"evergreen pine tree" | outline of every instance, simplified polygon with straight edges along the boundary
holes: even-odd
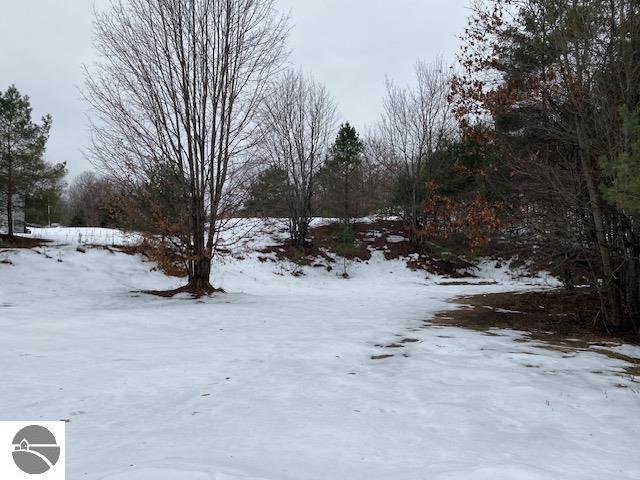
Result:
[[[640,109],[632,112],[625,108],[622,112],[625,136],[628,140],[628,148],[619,156],[609,161],[603,160],[602,164],[603,170],[613,178],[611,184],[603,188],[606,199],[620,208],[632,211],[640,211]]]
[[[355,176],[362,162],[361,156],[364,150],[364,144],[361,140],[355,128],[348,123],[344,123],[340,128],[339,132],[331,149],[331,157],[324,167],[331,178],[332,188],[332,197],[339,199],[341,215],[342,220],[345,225],[349,225],[354,214],[352,190]]]
[[[60,181],[65,173],[65,164],[49,165],[43,158],[52,120],[49,115],[43,117],[40,125],[33,122],[31,116],[32,112],[29,97],[22,95],[15,86],[10,86],[5,93],[0,92],[0,188],[7,213],[9,238],[14,235],[13,222],[13,198],[15,194],[27,195],[34,194],[38,189],[49,188]]]

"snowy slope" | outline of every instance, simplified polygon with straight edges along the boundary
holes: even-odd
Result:
[[[290,276],[291,265],[259,261],[251,243],[234,247],[244,260],[226,256],[215,267],[215,284],[230,293],[203,300],[157,298],[131,292],[142,289],[169,289],[181,283],[154,271],[140,258],[91,248],[84,254],[76,251],[77,233],[60,230],[56,232],[39,232],[63,242],[33,251],[0,253],[14,265],[0,264],[0,359],[3,394],[0,398],[0,420],[67,419],[67,478],[122,480],[353,480],[640,479],[637,444],[640,433],[640,384],[619,375],[626,363],[587,351],[570,357],[522,341],[518,332],[499,331],[489,335],[455,328],[424,326],[433,313],[451,307],[447,302],[456,295],[531,288],[544,280],[513,280],[503,271],[482,270],[483,278],[499,280],[498,285],[437,285],[442,280],[407,270],[401,261],[385,261],[379,253],[367,264],[352,265],[348,281],[322,269],[306,268],[304,277]],[[383,347],[410,338],[401,349]],[[255,235],[256,244],[270,243],[266,235]],[[625,346],[625,353],[640,356],[638,348]]]

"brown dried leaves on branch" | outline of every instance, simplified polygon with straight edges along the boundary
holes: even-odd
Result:
[[[418,233],[419,237],[431,240],[447,240],[451,235],[458,234],[464,235],[468,246],[475,249],[484,246],[489,242],[491,235],[500,231],[504,226],[499,216],[499,211],[505,207],[501,202],[490,202],[478,193],[471,198],[465,200],[439,194],[438,187],[433,181],[427,185],[429,192],[429,196],[424,205],[425,211],[430,219]]]

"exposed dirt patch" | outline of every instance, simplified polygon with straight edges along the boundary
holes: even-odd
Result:
[[[455,303],[465,304],[465,308],[440,313],[426,324],[463,327],[494,334],[493,329],[510,329],[527,332],[527,338],[521,341],[541,341],[540,347],[554,350],[569,355],[581,350],[588,350],[627,362],[631,365],[625,369],[627,374],[633,376],[640,376],[640,359],[618,353],[606,348],[624,344],[640,344],[640,339],[635,336],[616,336],[607,331],[597,319],[600,306],[598,297],[589,289],[585,288],[570,292],[560,290],[539,292],[489,294],[458,298]]]
[[[334,263],[335,259],[330,256],[324,248],[320,246],[312,245],[302,248],[287,244],[269,246],[258,251],[263,254],[274,254],[278,260],[288,260],[299,265],[304,266],[311,265],[315,262],[314,266],[318,265],[319,260],[328,263]],[[259,257],[261,262],[269,261],[269,257]]]
[[[406,344],[407,343],[417,343],[421,340],[414,338],[405,338],[401,340],[400,343]]]
[[[384,354],[382,355],[376,355],[369,357],[373,360],[381,360],[391,358],[395,356],[392,354]]]
[[[638,343],[637,337],[620,337],[612,336],[598,319],[600,304],[598,297],[588,288],[571,291],[560,290],[519,293],[503,293],[461,297],[455,302],[469,307],[442,313],[436,316],[435,323],[451,324],[484,330],[491,328],[509,328],[547,336],[555,336],[563,339],[571,337],[575,340],[594,342],[603,341],[622,341]]]
[[[44,246],[49,243],[52,243],[48,240],[35,238],[23,237],[18,236],[10,237],[5,234],[0,234],[0,248],[15,249],[29,249]]]
[[[225,290],[212,287],[197,290],[188,286],[184,286],[176,289],[163,291],[164,290],[155,290],[137,291],[132,293],[141,293],[166,298],[172,298],[179,294],[185,293],[190,295],[194,298],[199,298],[216,294],[222,294],[226,293]]]
[[[401,259],[406,261],[407,267],[413,270],[424,270],[434,274],[453,277],[472,277],[475,266],[457,257],[452,256],[446,259],[440,258],[426,245],[416,245],[408,240],[408,233],[401,221],[380,220],[372,223],[356,223],[351,226],[352,241],[345,242],[343,237],[344,227],[340,222],[312,228],[309,233],[310,243],[304,249],[285,244],[274,245],[259,251],[264,254],[274,254],[277,260],[287,260],[301,266],[311,265],[318,268],[326,268],[330,271],[335,268],[334,264],[345,259],[349,261],[364,262],[370,260],[373,251],[381,251],[387,260]],[[267,257],[260,257],[260,261],[267,261]]]

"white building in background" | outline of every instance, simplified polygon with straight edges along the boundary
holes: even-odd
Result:
[[[25,204],[24,197],[16,193],[13,197],[13,221],[14,233],[26,233],[25,216]],[[7,210],[6,212],[7,205],[6,196],[0,192],[0,233],[7,233],[8,229]]]

